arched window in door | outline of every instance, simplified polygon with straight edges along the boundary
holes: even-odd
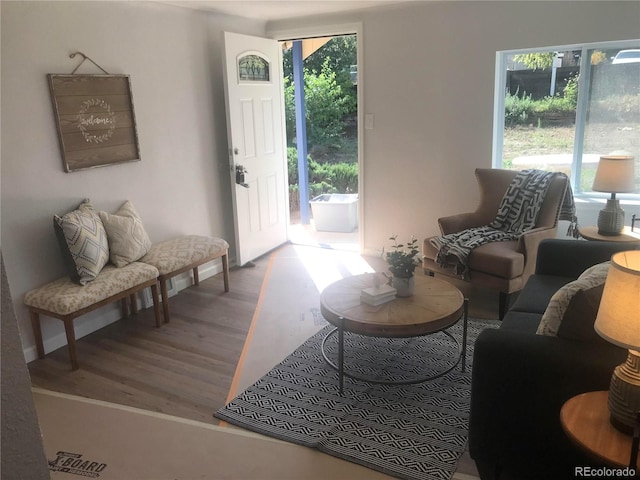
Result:
[[[270,81],[270,66],[268,60],[257,54],[251,53],[239,57],[238,64],[238,69],[239,81],[244,82],[266,82]]]

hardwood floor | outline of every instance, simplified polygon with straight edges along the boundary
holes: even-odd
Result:
[[[77,345],[80,369],[71,372],[66,346],[48,354],[45,359],[32,361],[28,366],[33,385],[46,389],[158,412],[212,424],[220,423],[211,414],[225,404],[253,317],[269,261],[269,254],[256,260],[254,268],[235,268],[230,271],[230,292],[224,293],[222,273],[200,282],[199,286],[185,289],[170,299],[171,322],[156,329],[152,308],[141,310],[137,315],[114,323],[78,340]],[[469,284],[449,279],[471,299],[470,316],[480,318],[497,318],[497,294],[469,290]],[[374,258],[370,260],[375,267],[382,260]]]
[[[32,385],[50,390],[143,409],[215,425],[220,423],[212,414],[225,405],[257,305],[265,276],[270,267],[270,255],[255,260],[255,268],[235,268],[230,271],[230,292],[224,293],[222,273],[200,282],[199,286],[185,289],[170,299],[171,322],[156,329],[152,309],[141,310],[137,315],[114,323],[77,341],[80,370],[71,371],[66,346],[28,364]],[[477,318],[497,318],[497,293],[477,289],[464,282],[448,279],[470,299],[470,316]],[[478,478],[474,463],[465,452],[459,463],[456,478]],[[386,267],[380,258],[366,258],[377,271]]]
[[[144,309],[133,317],[116,322],[77,341],[80,370],[71,371],[66,346],[48,354],[45,359],[32,361],[28,366],[33,385],[51,390],[163,413],[212,424],[220,423],[212,415],[215,410],[224,406],[253,316],[264,276],[267,259],[255,260],[255,268],[237,268],[230,272],[231,291],[224,294],[222,273],[200,282],[200,286],[187,288],[170,299],[171,322],[156,329],[152,309]]]

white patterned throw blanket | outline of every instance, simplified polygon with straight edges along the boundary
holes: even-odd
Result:
[[[464,278],[468,278],[468,258],[473,248],[492,242],[516,240],[525,232],[535,227],[539,211],[552,179],[557,175],[566,175],[558,172],[549,172],[538,170],[523,170],[516,175],[507,189],[499,207],[496,217],[489,225],[467,229],[459,232],[433,238],[429,241],[438,251],[435,261],[441,267],[446,267],[454,256],[456,274]],[[568,187],[563,202],[560,219],[565,219],[575,223],[575,208],[570,187]]]

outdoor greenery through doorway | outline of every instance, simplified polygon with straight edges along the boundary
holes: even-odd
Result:
[[[358,193],[357,82],[357,35],[332,36],[324,45],[307,57],[304,61],[305,116],[306,120],[309,180],[309,199],[324,193]],[[284,85],[290,208],[293,217],[299,210],[298,173],[292,49],[284,49],[283,56]]]

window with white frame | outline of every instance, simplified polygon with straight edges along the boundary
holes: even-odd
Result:
[[[621,42],[497,52],[494,124],[494,167],[520,170],[535,168],[551,171],[563,171],[570,177],[575,194],[591,194],[594,175],[601,155],[631,155],[635,157],[635,199],[640,191],[640,40]]]

